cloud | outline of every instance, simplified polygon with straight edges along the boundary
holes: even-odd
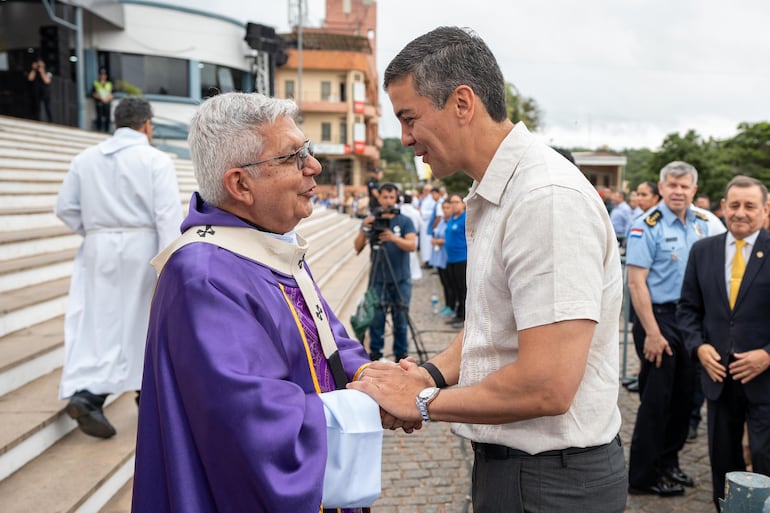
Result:
[[[544,113],[543,136],[562,146],[657,147],[666,134],[694,129],[704,137],[728,137],[735,134],[735,127],[742,121],[754,122],[770,118],[770,29],[770,3],[766,0],[580,0],[517,0],[513,3],[490,0],[379,0],[377,41],[379,78],[390,60],[412,39],[440,25],[469,26],[482,36],[496,55],[506,80],[515,84],[522,94],[534,98]],[[264,2],[249,4],[234,0],[216,2],[217,12],[240,19],[273,25],[280,31],[288,30],[288,2]],[[399,136],[399,127],[385,92],[380,97],[383,113],[379,127],[383,137]],[[324,17],[325,0],[308,0],[308,19],[317,26]],[[213,4],[208,0],[168,0],[203,9]]]

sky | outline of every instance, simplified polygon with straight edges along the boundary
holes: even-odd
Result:
[[[696,130],[702,137],[727,138],[735,136],[739,122],[770,121],[770,0],[509,0],[382,0],[378,2],[377,60],[380,85],[386,64],[412,39],[441,25],[470,27],[483,38],[496,56],[506,81],[513,83],[523,95],[534,99],[542,111],[540,136],[549,144],[565,147],[658,148],[667,134]],[[219,0],[217,8],[233,10],[228,15],[274,26],[280,32],[289,31],[288,0],[248,2],[241,0]],[[399,137],[400,130],[385,92],[381,90],[380,136]],[[309,25],[319,27],[324,16],[324,0],[307,0]],[[195,3],[203,0],[186,0],[185,4]]]

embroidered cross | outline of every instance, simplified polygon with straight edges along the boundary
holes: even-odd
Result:
[[[316,306],[316,310],[315,314],[319,321],[323,321],[323,311],[320,305],[317,304]]]
[[[202,238],[205,238],[207,234],[214,235],[215,231],[211,228],[211,225],[206,225],[204,229],[201,229],[197,230],[197,235]]]
[[[304,253],[298,262],[298,268],[300,268],[300,270],[303,266],[305,254],[304,256]]]

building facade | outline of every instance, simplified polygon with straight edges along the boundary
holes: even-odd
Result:
[[[378,167],[382,142],[379,136],[379,85],[375,59],[376,37],[376,2],[360,0],[327,0],[324,27],[317,29],[302,29],[301,49],[299,27],[289,34],[284,34],[286,62],[276,68],[276,96],[297,100],[302,110],[302,129],[316,144],[316,152],[324,167],[324,173],[317,178],[325,193],[339,194],[340,185],[349,192],[364,189],[368,170]]]

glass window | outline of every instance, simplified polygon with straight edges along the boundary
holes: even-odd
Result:
[[[348,143],[347,138],[347,123],[344,121],[340,123],[340,139],[339,143],[342,144],[346,144]]]
[[[242,91],[245,83],[247,73],[241,70],[236,69],[209,63],[201,63],[199,66],[200,73],[201,93],[201,98],[205,98],[213,96],[217,94],[236,91]]]
[[[331,93],[331,82],[327,81],[322,81],[321,84],[321,101],[330,101]]]
[[[331,123],[327,122],[322,122],[321,127],[321,140],[325,142],[329,142],[332,140],[331,135]]]
[[[162,95],[190,97],[188,60],[163,57],[116,53],[109,53],[109,61],[110,77],[117,91],[129,94]]]
[[[285,97],[288,99],[295,99],[295,84],[294,80],[286,80],[285,83]]]

